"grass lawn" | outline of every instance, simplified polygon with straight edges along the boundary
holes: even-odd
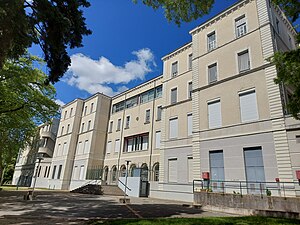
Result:
[[[15,186],[0,186],[0,190],[2,188],[3,191],[12,191],[17,190],[17,187]],[[30,188],[26,187],[18,187],[18,190],[27,190]]]
[[[130,219],[110,220],[92,221],[88,224],[93,225],[115,225],[119,224],[126,225],[197,225],[195,224],[204,225],[289,225],[300,224],[300,220],[292,219],[275,218],[265,217],[250,216],[246,217],[221,217],[199,218],[177,218],[155,219]]]

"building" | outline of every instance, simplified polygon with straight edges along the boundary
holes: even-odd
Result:
[[[20,149],[16,162],[15,169],[12,182],[13,185],[22,186],[32,186],[35,176],[39,177],[37,185],[41,187],[48,187],[48,179],[50,171],[50,167],[52,160],[53,154],[59,123],[59,119],[52,119],[51,122],[42,124],[38,127],[38,131],[36,136],[32,138],[31,145],[27,145],[25,149]],[[37,167],[37,156],[44,157],[39,167]]]
[[[163,74],[136,87],[111,98],[99,93],[85,100],[77,99],[63,107],[58,136],[52,161],[49,183],[51,188],[66,189],[73,189],[90,181],[100,179],[107,184],[116,184],[129,171],[129,177],[139,177],[142,196],[147,195],[158,198],[192,201],[196,181],[206,185],[209,179],[211,191],[224,191],[232,193],[236,188],[228,188],[227,182],[237,185],[241,182],[246,188],[248,193],[255,193],[268,187],[276,185],[275,181],[288,182],[287,194],[291,196],[300,195],[297,173],[300,169],[300,122],[293,119],[288,113],[286,106],[292,88],[275,84],[273,79],[277,76],[276,68],[267,59],[277,51],[285,51],[296,48],[295,40],[296,32],[280,9],[266,0],[241,0],[191,31],[191,41],[162,58],[164,65]]]

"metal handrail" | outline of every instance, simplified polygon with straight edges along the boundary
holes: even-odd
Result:
[[[118,182],[120,182],[127,190],[131,191],[131,189],[126,185],[119,179],[118,178]]]

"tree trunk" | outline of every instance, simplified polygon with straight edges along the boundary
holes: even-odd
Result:
[[[0,166],[0,171],[1,177],[0,182],[0,186],[2,186],[4,181],[5,167],[4,168],[1,164]]]

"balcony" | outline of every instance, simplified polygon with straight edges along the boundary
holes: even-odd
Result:
[[[51,138],[54,142],[56,139],[56,137],[52,132],[48,131],[41,131],[40,134],[41,138]]]
[[[42,153],[48,155],[46,156],[52,157],[53,153],[53,151],[48,147],[39,147],[38,152],[38,153]]]

